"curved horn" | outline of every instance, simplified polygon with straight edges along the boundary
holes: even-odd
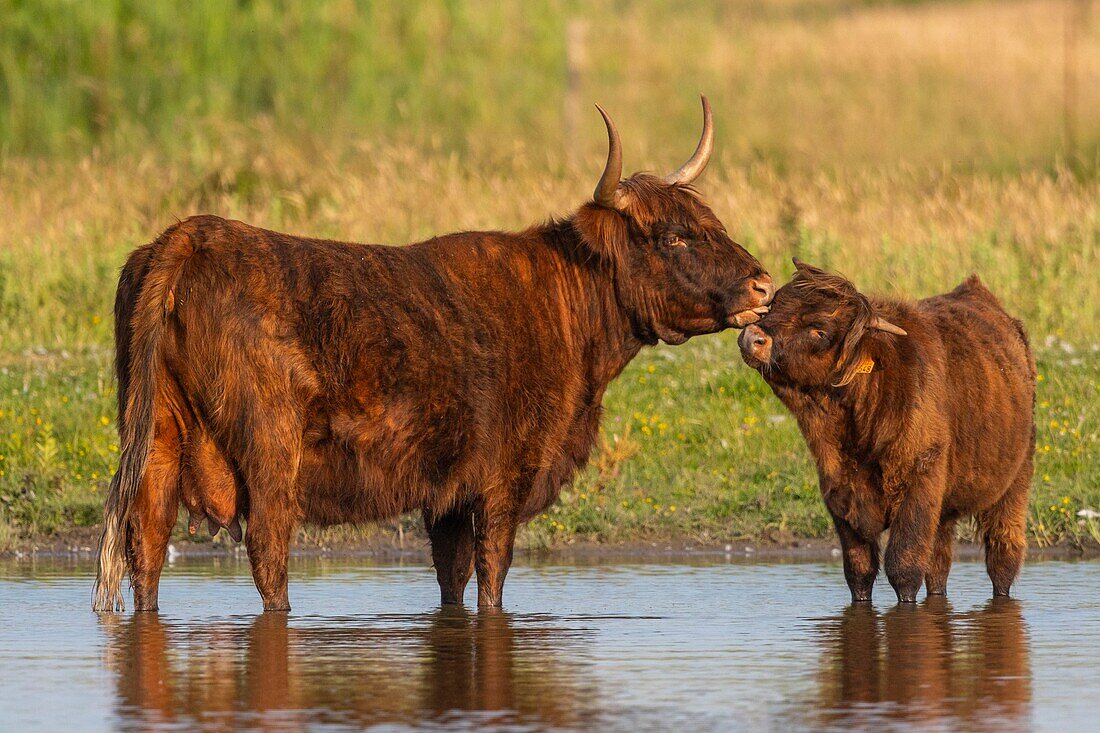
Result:
[[[869,324],[870,328],[901,336],[908,336],[907,332],[903,329],[878,316],[874,316]]]
[[[712,112],[708,99],[705,95],[701,95],[704,119],[702,135],[697,147],[690,159],[678,170],[662,179],[669,184],[690,184],[699,177],[707,165],[712,154],[714,141],[714,132]]]
[[[612,119],[598,103],[596,107],[602,116],[606,126],[608,135],[608,156],[604,171],[595,189],[593,196],[595,203],[606,208],[619,209],[621,202],[621,198],[618,188],[622,173],[622,151],[620,138]]]

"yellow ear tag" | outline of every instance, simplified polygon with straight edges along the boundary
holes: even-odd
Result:
[[[860,374],[868,374],[872,372],[876,362],[872,359],[868,358],[860,363],[855,370],[855,373]]]

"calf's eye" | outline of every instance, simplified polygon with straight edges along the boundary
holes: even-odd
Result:
[[[825,330],[818,328],[812,328],[810,332],[813,339],[819,342],[827,342],[829,338],[828,334]]]
[[[673,233],[665,234],[664,241],[665,246],[674,247],[686,248],[687,244],[682,237]]]

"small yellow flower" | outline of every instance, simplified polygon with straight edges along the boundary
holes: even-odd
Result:
[[[670,505],[669,507],[669,511],[672,512],[676,512],[677,508],[675,505]]]
[[[105,426],[109,425],[110,421],[110,419],[106,416],[101,416],[99,420],[101,425]]]

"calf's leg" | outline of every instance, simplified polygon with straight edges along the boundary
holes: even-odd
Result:
[[[480,608],[499,608],[502,603],[503,585],[513,558],[513,548],[517,525],[515,514],[510,507],[485,502],[476,510],[474,527],[475,543],[475,565],[478,589],[478,604]]]
[[[943,494],[942,489],[933,488],[938,485],[920,481],[920,485],[908,485],[891,524],[891,532],[885,555],[885,571],[900,603],[915,603],[920,588],[930,567],[934,542],[939,524],[940,507]]]
[[[853,529],[849,523],[841,517],[833,514],[833,519],[842,548],[845,578],[850,590],[853,603],[872,601],[873,586],[879,569],[879,548],[876,540],[868,541]]]
[[[987,571],[992,583],[994,596],[1008,596],[1012,584],[1019,572],[1026,554],[1026,517],[1032,470],[1030,456],[1003,498],[977,517],[982,533]]]
[[[938,595],[946,595],[947,580],[952,563],[955,538],[956,519],[941,521],[937,531],[928,568],[925,574],[926,591],[929,596]]]
[[[474,554],[474,533],[473,512],[464,506],[438,517],[433,517],[426,512],[424,518],[431,545],[433,563],[435,567],[441,594],[441,603],[445,605],[462,604],[465,588],[473,572]]]

